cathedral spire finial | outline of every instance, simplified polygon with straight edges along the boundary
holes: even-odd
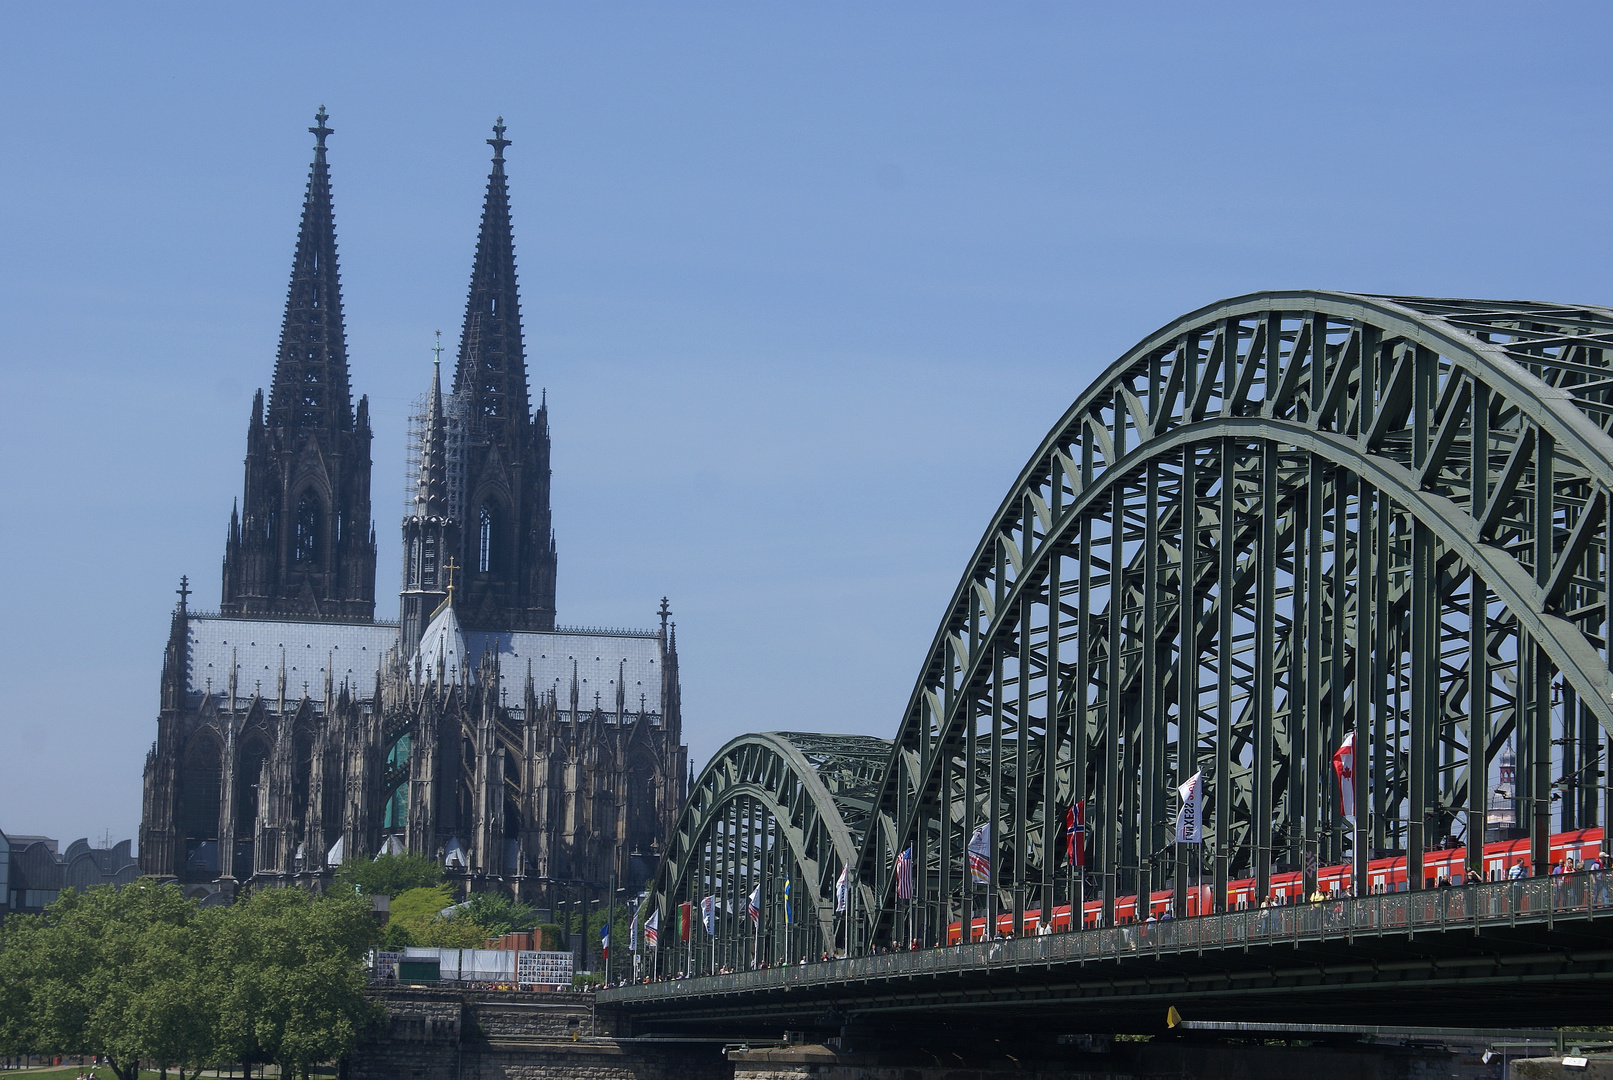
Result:
[[[494,163],[502,163],[504,147],[511,145],[511,141],[504,138],[505,126],[501,115],[499,116],[493,128],[495,137],[486,141],[494,148]]]
[[[334,133],[334,129],[327,127],[326,122],[329,116],[323,103],[316,114],[317,126],[307,129],[316,136],[317,143],[316,150],[321,153],[326,149],[325,140],[329,135]]]

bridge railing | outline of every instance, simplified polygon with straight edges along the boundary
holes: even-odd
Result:
[[[1130,957],[1393,934],[1431,932],[1499,924],[1552,923],[1558,919],[1585,919],[1613,911],[1613,875],[1612,871],[1507,881],[1247,910],[1206,916],[896,952],[619,987],[602,993],[601,1001],[630,1002],[688,995],[703,996],[880,979],[885,977],[1093,961],[1113,961]]]

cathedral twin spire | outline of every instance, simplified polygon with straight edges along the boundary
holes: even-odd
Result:
[[[505,127],[501,116],[494,127],[495,137],[486,141],[495,149],[486,192],[453,390],[466,401],[471,414],[499,427],[530,422],[530,406],[516,275],[513,233],[503,151],[512,142],[504,138]]]
[[[310,131],[316,139],[294,257],[279,348],[266,410],[261,392],[254,400],[246,458],[246,481],[238,515],[232,512],[223,571],[222,612],[236,615],[296,615],[367,621],[374,617],[375,547],[370,509],[370,430],[367,398],[352,405],[327,149],[328,115],[322,106]],[[504,155],[509,144],[501,117],[489,142],[493,152],[451,400],[442,394],[440,373],[433,373],[419,489],[405,525],[404,594],[438,590],[437,569],[455,556],[466,570],[462,596],[469,625],[492,629],[548,629],[553,627],[555,558],[550,526],[547,410],[531,412]],[[408,522],[438,521],[428,537]]]
[[[261,393],[255,396],[248,435],[244,489],[239,518],[232,514],[223,568],[221,612],[236,615],[309,616],[366,621],[374,618],[375,541],[370,515],[371,436],[367,398],[352,407],[326,140],[332,132],[322,106],[310,131],[317,138],[295,251],[281,336],[267,411]]]
[[[311,166],[297,242],[267,418],[270,425],[292,428],[352,429],[353,420],[326,139],[335,131],[326,125],[328,115],[322,105],[309,132],[316,136],[315,156]]]

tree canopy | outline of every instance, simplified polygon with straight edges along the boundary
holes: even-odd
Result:
[[[378,936],[367,902],[355,897],[316,898],[298,889],[264,890],[231,907],[202,909],[174,886],[140,881],[119,889],[97,887],[83,893],[67,891],[40,916],[13,915],[0,925],[0,1053],[104,1053],[120,1080],[135,1080],[141,1066],[192,1071],[228,1060],[279,1063],[284,1077],[346,1054],[375,1014],[364,996],[363,956]]]
[[[418,888],[407,891],[394,898],[391,904],[386,940],[389,947],[405,945],[469,948],[485,948],[493,932],[456,903],[446,887],[439,886],[434,888]]]
[[[332,893],[356,893],[362,895],[384,895],[394,898],[412,889],[433,887],[442,883],[444,875],[443,870],[436,860],[424,856],[405,854],[388,854],[372,859],[360,859],[343,863],[336,875]]]

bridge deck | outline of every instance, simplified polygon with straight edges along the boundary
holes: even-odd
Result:
[[[817,1015],[829,1008],[844,1013],[1009,1004],[1023,1009],[1081,1000],[1100,1009],[1163,1009],[1164,1004],[1274,1002],[1292,1006],[1322,990],[1335,1007],[1356,994],[1372,1000],[1351,1015],[1382,1015],[1408,1023],[1403,1011],[1435,999],[1447,1012],[1462,992],[1479,991],[1499,1018],[1522,1017],[1538,1004],[1557,1022],[1564,994],[1604,1000],[1613,963],[1613,875],[1586,874],[1365,897],[903,952],[631,985],[600,992],[598,1001],[648,1021]]]

